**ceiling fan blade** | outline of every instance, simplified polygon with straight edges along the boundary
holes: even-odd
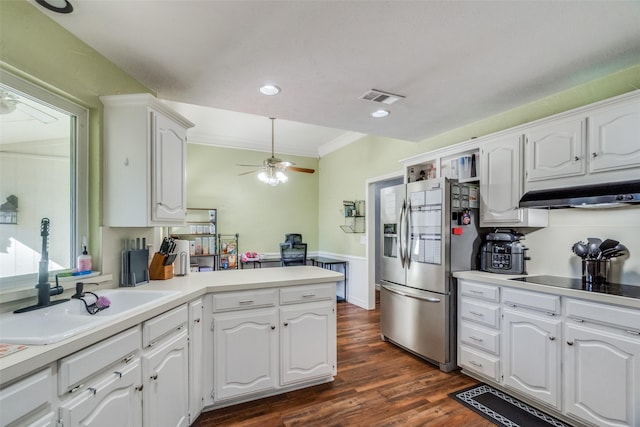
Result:
[[[257,165],[241,164],[236,164],[236,166],[245,167],[261,167],[264,165]]]
[[[275,167],[282,169],[286,169],[291,167],[295,165],[294,163],[286,161],[280,161],[274,165],[277,166]]]
[[[246,172],[244,172],[237,175],[239,176],[246,175],[254,173],[259,171],[259,168],[258,170],[254,170]]]
[[[287,168],[287,170],[297,172],[309,173],[313,174],[315,171],[314,169],[304,168],[292,166],[291,166]]]

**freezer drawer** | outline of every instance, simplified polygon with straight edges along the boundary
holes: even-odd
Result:
[[[451,315],[451,296],[398,286],[384,284],[381,288],[380,298],[381,310],[381,333],[382,337],[404,348],[440,365],[440,369],[447,371],[455,368],[455,337],[452,332],[453,322]]]

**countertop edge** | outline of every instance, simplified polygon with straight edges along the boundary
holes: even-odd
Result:
[[[179,291],[179,295],[150,306],[144,311],[127,315],[123,318],[107,322],[75,336],[56,343],[44,345],[28,345],[26,349],[0,358],[0,382],[2,386],[19,378],[45,367],[49,364],[80,350],[137,325],[165,312],[209,293],[249,290],[337,282],[342,281],[345,275],[331,270],[308,266],[298,267],[278,267],[263,269],[234,270],[197,273],[162,281],[155,281],[136,287],[117,289],[148,290],[166,290]]]
[[[513,278],[528,277],[525,275],[506,275],[477,271],[461,271],[452,273],[455,278],[460,279],[477,281],[497,285],[539,292],[591,301],[600,303],[611,304],[624,307],[640,309],[640,299],[626,297],[601,293],[596,293],[547,285],[509,280]]]

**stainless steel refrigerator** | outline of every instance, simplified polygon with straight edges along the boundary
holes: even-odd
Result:
[[[452,272],[475,269],[477,265],[477,256],[481,243],[478,226],[478,187],[473,184],[464,184],[443,178],[416,182],[382,189],[380,195],[381,226],[382,230],[380,315],[381,319],[381,337],[439,366],[441,370],[447,372],[456,368],[456,298]]]

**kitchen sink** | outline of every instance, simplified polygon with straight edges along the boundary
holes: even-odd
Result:
[[[0,342],[7,343],[41,345],[54,343],[71,337],[111,320],[116,316],[121,316],[131,312],[143,310],[150,306],[179,294],[175,291],[136,290],[113,289],[95,292],[96,295],[107,297],[110,301],[110,306],[94,315],[88,313],[84,303],[78,299],[72,299],[67,302],[24,313],[7,313],[0,315]],[[97,298],[93,295],[85,292],[85,299],[88,304],[93,304]]]

